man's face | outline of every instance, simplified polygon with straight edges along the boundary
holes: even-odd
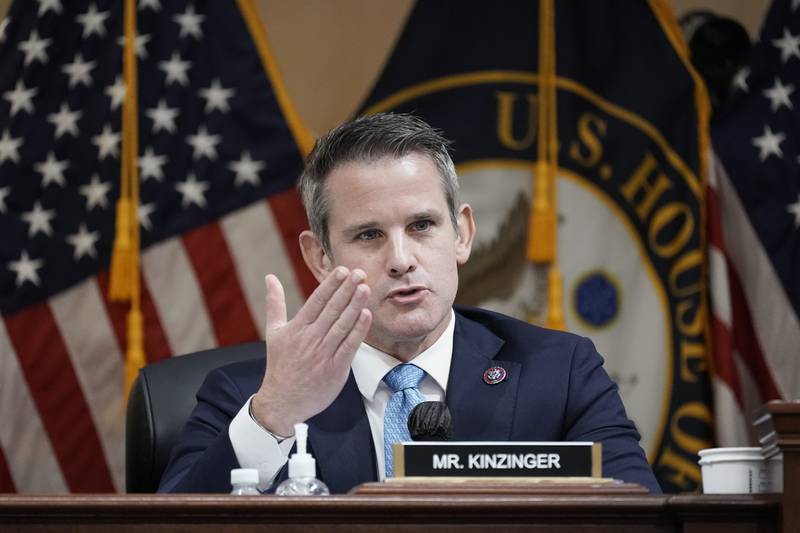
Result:
[[[332,257],[324,256],[321,261],[326,272],[338,265],[362,269],[367,275],[366,282],[371,290],[368,306],[373,315],[372,325],[366,340],[370,345],[401,358],[409,359],[431,345],[446,328],[458,285],[457,266],[468,260],[474,228],[469,205],[462,205],[458,212],[458,231],[453,226],[436,166],[430,158],[419,154],[410,154],[400,158],[384,158],[371,163],[351,162],[336,167],[327,178],[327,193],[330,207],[328,225]]]

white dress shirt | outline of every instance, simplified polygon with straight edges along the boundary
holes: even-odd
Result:
[[[293,436],[281,441],[258,425],[250,415],[251,396],[231,422],[229,429],[229,437],[240,467],[259,469],[259,487],[262,491],[268,489],[287,460],[295,440]],[[379,479],[383,480],[385,476],[384,437],[384,410],[393,393],[382,380],[386,373],[403,362],[363,342],[357,351],[352,364],[352,370],[363,401],[371,431],[377,460],[376,465]],[[455,319],[454,312],[451,311],[447,328],[433,345],[410,361],[427,373],[418,387],[427,401],[444,401],[452,356]]]

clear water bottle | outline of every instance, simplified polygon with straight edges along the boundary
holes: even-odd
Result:
[[[231,469],[231,482],[233,489],[231,493],[233,495],[259,495],[261,494],[257,488],[259,480],[259,473],[257,469]]]
[[[276,487],[275,494],[279,496],[323,496],[331,494],[328,488],[322,481],[316,479],[316,471],[315,460],[306,450],[308,426],[302,422],[294,425],[297,442],[297,451],[289,460],[289,477]]]

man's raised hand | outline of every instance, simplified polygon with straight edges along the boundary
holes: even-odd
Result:
[[[273,433],[284,436],[292,435],[294,423],[305,421],[328,407],[340,392],[349,374],[350,366],[357,349],[366,336],[372,320],[371,312],[365,308],[370,290],[366,284],[364,272],[358,269],[351,271],[339,265],[323,280],[294,318],[288,322],[284,291],[279,279],[273,275],[266,276],[266,330],[267,362],[265,375],[261,387],[252,400],[252,412],[258,422]]]

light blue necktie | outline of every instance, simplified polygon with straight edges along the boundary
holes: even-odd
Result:
[[[416,405],[425,401],[418,387],[425,375],[424,371],[418,367],[411,364],[402,364],[395,367],[384,376],[383,380],[394,392],[386,406],[384,417],[384,440],[385,462],[385,478],[393,477],[393,463],[392,444],[399,442],[410,441],[411,437],[408,428],[408,420],[411,412]]]

